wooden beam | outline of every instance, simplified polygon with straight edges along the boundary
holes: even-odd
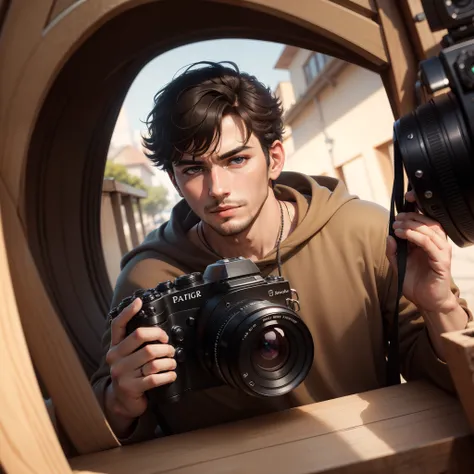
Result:
[[[329,40],[344,46],[347,50],[356,52],[377,65],[381,66],[389,61],[383,45],[382,32],[379,24],[347,7],[336,4],[329,0],[302,0],[298,2],[292,2],[285,0],[229,0],[214,0],[227,3],[242,4],[262,11],[269,10],[278,16],[285,18],[291,18],[293,22],[297,22],[323,35]]]
[[[108,193],[117,192],[124,195],[128,195],[133,196],[139,198],[143,198],[147,197],[147,191],[137,188],[110,178],[105,178],[103,182],[102,191]]]
[[[256,472],[263,473],[331,473],[360,474],[394,472],[469,472],[466,468],[474,447],[469,425],[458,401],[432,386],[424,383],[407,383],[392,387],[339,398],[237,422],[168,437],[92,455],[71,459],[70,463],[75,473],[104,473],[123,474],[133,472],[144,474],[171,472],[183,474],[232,473]]]
[[[432,32],[427,21],[415,22],[414,19],[415,15],[423,12],[421,0],[400,0],[400,8],[404,16],[408,32],[409,32],[413,47],[419,61],[423,60],[431,56],[439,54],[440,48],[440,42],[442,38],[447,32],[447,30]]]
[[[122,195],[122,202],[124,207],[128,225],[132,245],[134,248],[138,246],[139,242],[135,218],[131,197],[130,195]]]
[[[377,19],[377,11],[374,4],[372,0],[332,0],[333,2],[353,11],[357,13],[365,16],[373,20]]]
[[[121,195],[116,192],[110,193],[111,203],[114,218],[117,237],[119,242],[120,250],[123,255],[129,251],[124,231],[124,224],[122,216],[121,205]]]
[[[378,10],[380,23],[382,27],[387,56],[389,59],[390,66],[381,72],[381,77],[386,89],[387,93],[394,115],[396,119],[405,114],[412,111],[415,107],[415,84],[417,77],[417,68],[418,64],[411,45],[404,18],[402,15],[397,2],[390,0],[374,0]]]
[[[474,323],[470,323],[469,327],[465,330],[446,333],[442,335],[446,354],[446,360],[449,366],[450,372],[456,387],[457,392],[474,434]]]

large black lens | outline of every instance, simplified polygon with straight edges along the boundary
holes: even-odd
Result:
[[[289,355],[289,342],[284,330],[282,328],[276,327],[277,328],[263,329],[257,338],[252,355],[252,362],[257,368],[267,371],[275,371],[281,368],[287,360]]]
[[[299,316],[287,307],[264,300],[244,300],[229,307],[222,304],[216,306],[212,313],[206,317],[205,327],[199,329],[200,339],[198,343],[203,362],[213,373],[225,383],[241,389],[248,394],[262,396],[280,396],[296,388],[306,377],[312,364],[314,352],[312,337],[309,330]]]
[[[411,113],[399,119],[394,126],[394,144],[395,160],[401,159],[409,181],[416,195],[418,206],[422,212],[440,223],[453,242],[461,248],[474,244],[474,161],[472,142],[465,124],[465,120],[457,101],[452,92],[434,98]]]

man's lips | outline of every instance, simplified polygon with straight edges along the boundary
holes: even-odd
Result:
[[[230,217],[234,215],[235,213],[241,206],[235,206],[227,205],[225,206],[220,206],[210,211],[211,214],[216,215],[220,217]]]
[[[220,213],[229,210],[236,209],[240,206],[221,206],[209,211],[212,213]]]

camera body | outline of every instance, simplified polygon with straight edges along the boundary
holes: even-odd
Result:
[[[251,260],[240,258],[222,259],[207,267],[203,273],[196,272],[177,277],[174,281],[161,282],[155,288],[135,291],[134,296],[124,299],[112,313],[117,314],[135,297],[142,298],[142,308],[128,323],[126,330],[128,335],[140,327],[159,326],[169,335],[170,342],[175,348],[176,370],[176,382],[147,391],[148,398],[158,404],[171,401],[177,401],[187,392],[201,390],[226,383],[254,396],[274,396],[281,395],[293,389],[306,377],[313,360],[313,344],[309,330],[298,315],[299,305],[296,292],[290,288],[289,282],[280,276],[262,277],[257,266]]]

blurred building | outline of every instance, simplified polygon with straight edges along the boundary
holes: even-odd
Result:
[[[290,82],[281,83],[274,92],[282,100],[285,128],[284,145],[287,157],[285,169],[316,175],[334,176],[344,181],[349,191],[361,198],[376,202],[389,209],[393,177],[393,148],[392,144],[393,116],[386,93],[379,75],[350,63],[318,53],[291,46],[285,46],[274,68],[289,70]],[[474,309],[474,247],[461,249],[453,245],[453,276],[463,295]]]
[[[122,108],[119,114],[110,142],[107,159],[111,160],[116,163],[124,165],[129,173],[134,176],[140,177],[146,186],[164,186],[168,191],[168,197],[171,208],[180,198],[172,184],[168,176],[165,172],[154,167],[152,163],[144,153],[141,134],[139,130],[134,130],[131,126],[127,114],[126,109]]]

